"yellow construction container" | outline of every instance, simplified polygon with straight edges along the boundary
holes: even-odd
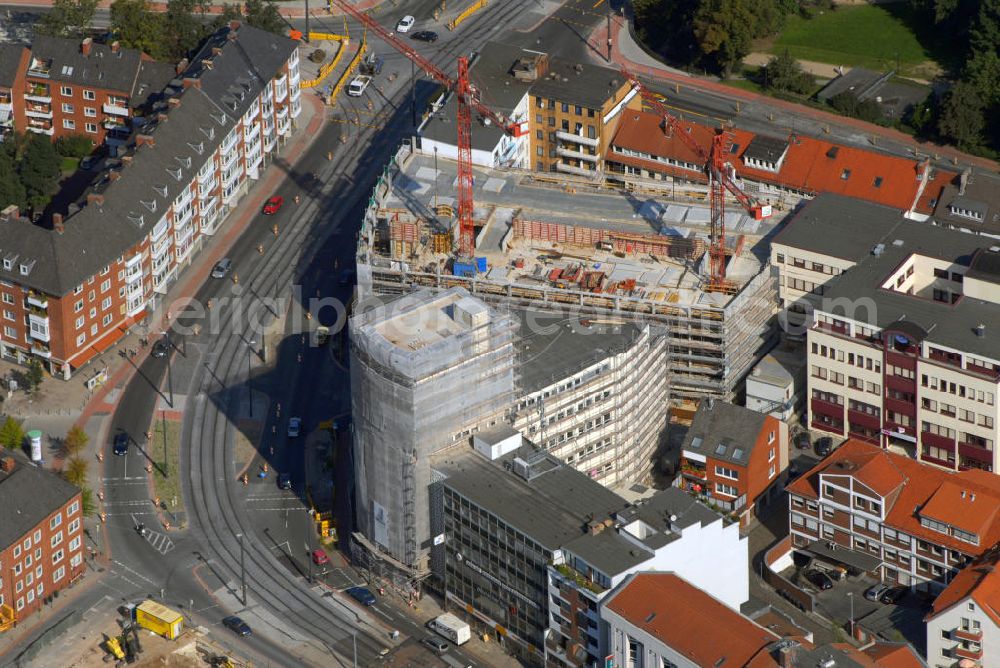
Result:
[[[163,605],[151,600],[146,600],[136,608],[136,621],[140,626],[166,638],[172,640],[177,638],[183,630],[183,615]]]

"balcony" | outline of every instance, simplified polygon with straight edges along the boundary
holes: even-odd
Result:
[[[701,481],[707,480],[707,472],[705,466],[698,466],[687,460],[683,460],[681,464],[681,472],[683,476]]]
[[[598,173],[596,169],[588,169],[574,166],[559,162],[556,165],[556,171],[578,175],[582,176],[593,177],[597,176]]]
[[[553,566],[562,576],[579,587],[596,594],[600,594],[606,591],[606,588],[584,576],[580,573],[569,566],[565,564],[558,564]]]
[[[33,121],[27,128],[28,131],[38,134],[44,134],[50,136],[54,135],[54,129],[51,125],[47,127],[40,125],[35,125]]]
[[[33,118],[45,119],[49,120],[53,119],[53,112],[49,109],[42,107],[34,107],[28,106],[25,110],[26,117]]]
[[[952,639],[959,640],[978,642],[982,639],[982,633],[981,629],[967,629],[957,628],[952,631],[951,635]]]
[[[27,302],[29,305],[37,308],[43,310],[47,309],[48,305],[47,297],[39,293],[29,292],[27,298]]]
[[[599,144],[599,140],[568,132],[569,131],[558,130],[556,133],[556,137],[562,140],[593,147],[597,147]]]
[[[557,147],[556,151],[558,155],[565,157],[596,163],[600,157],[596,155],[591,155],[583,152],[561,147]]]
[[[994,456],[993,451],[975,444],[960,441],[958,444],[958,450],[960,455],[976,461],[992,465]],[[926,434],[922,434],[924,437]]]
[[[128,117],[129,115],[129,111],[127,107],[122,104],[118,104],[107,102],[101,106],[104,113],[117,116]]]
[[[46,346],[40,345],[36,343],[32,344],[31,352],[33,355],[47,359],[51,358],[52,354],[50,349]]]
[[[952,649],[952,656],[962,659],[967,659],[977,661],[982,658],[983,654],[982,648],[980,647],[976,649],[968,649],[962,646],[958,646]]]

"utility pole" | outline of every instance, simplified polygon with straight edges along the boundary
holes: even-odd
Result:
[[[413,127],[417,128],[417,117],[415,95],[415,62],[412,58],[410,59],[411,65],[411,110]]]
[[[611,8],[610,3],[608,3],[606,16],[607,20],[607,60],[610,64],[612,60],[612,44],[613,44],[611,28]]]
[[[251,378],[252,370],[251,364],[252,360],[251,355],[253,351],[253,347],[257,342],[254,340],[250,340],[247,344],[247,350],[248,372],[247,384],[249,395],[249,417],[253,419],[253,399]]]
[[[161,427],[163,435],[163,444],[164,456],[163,471],[164,477],[168,477],[168,455],[167,432],[165,416],[165,411],[161,411]]]
[[[356,630],[352,630],[353,650],[353,668],[357,668],[357,655]]]
[[[305,22],[304,41],[309,44],[309,35],[310,31],[309,24],[309,17],[310,13],[308,0],[305,0]]]
[[[172,382],[172,356],[171,351],[168,350],[167,355],[167,371],[169,395],[169,404],[172,409],[174,406],[174,396]],[[169,337],[168,333],[164,331],[164,336],[167,340],[169,347],[173,347],[173,344]]]

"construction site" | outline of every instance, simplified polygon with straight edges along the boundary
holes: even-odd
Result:
[[[403,146],[376,183],[361,225],[357,251],[359,298],[400,294],[424,288],[443,289],[459,285],[484,301],[591,317],[601,315],[646,322],[667,337],[671,396],[685,398],[712,396],[730,400],[740,393],[742,378],[772,343],[777,287],[762,241],[779,221],[776,217],[760,220],[737,209],[726,212],[725,285],[713,285],[710,276],[710,209],[703,205],[609,190],[574,187],[572,180],[560,182],[550,174],[544,183],[521,172],[477,169],[473,180],[475,253],[463,259],[456,251],[461,240],[456,210],[457,163],[425,155]]]

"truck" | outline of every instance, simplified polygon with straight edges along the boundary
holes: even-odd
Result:
[[[372,77],[367,75],[360,75],[353,78],[348,85],[347,90],[347,96],[360,97],[364,92],[372,80]]]
[[[183,615],[163,605],[152,600],[146,600],[135,608],[135,620],[138,625],[151,631],[167,639],[174,640],[183,632]]]
[[[470,640],[471,636],[471,629],[468,623],[463,621],[453,614],[445,613],[433,619],[428,623],[428,627],[435,632],[449,640],[456,645],[461,645]]]

